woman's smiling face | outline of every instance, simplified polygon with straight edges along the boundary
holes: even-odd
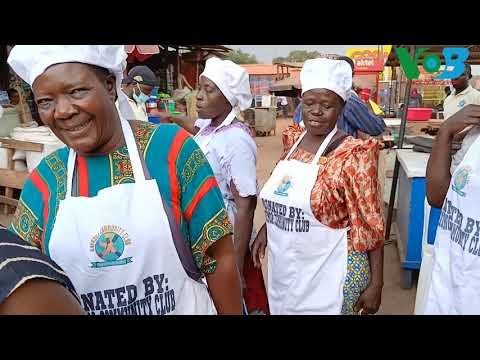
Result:
[[[57,137],[68,146],[80,153],[91,154],[104,145],[113,137],[115,127],[113,119],[116,111],[115,104],[116,96],[115,77],[111,75],[104,69],[81,63],[64,63],[51,66],[33,82],[32,88],[38,108],[39,114],[43,122],[48,125]]]

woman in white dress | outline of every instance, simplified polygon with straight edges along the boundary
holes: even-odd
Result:
[[[212,168],[222,193],[230,220],[234,225],[234,243],[237,254],[237,263],[242,279],[246,304],[249,312],[260,310],[267,314],[268,309],[265,291],[261,271],[255,269],[250,259],[249,252],[249,245],[254,236],[253,222],[257,199],[256,158],[257,154],[256,144],[248,127],[237,119],[234,108],[244,110],[250,107],[252,99],[248,74],[243,68],[230,61],[211,58],[207,60],[204,72],[200,75],[199,88],[197,96],[197,109],[200,119],[194,122],[189,121],[185,118],[170,118],[195,136],[196,141],[204,152]]]

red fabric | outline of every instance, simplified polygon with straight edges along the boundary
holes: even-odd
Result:
[[[136,47],[131,54],[130,52],[127,57],[127,62],[130,63],[134,62],[135,60],[135,59],[141,62],[143,62],[147,59],[151,57],[154,54],[143,54],[138,51]]]
[[[263,275],[261,269],[256,269],[253,263],[250,252],[248,250],[244,264],[244,277],[246,284],[246,288],[244,291],[244,298],[249,315],[250,314],[261,311],[266,315],[270,315],[267,295]]]
[[[197,77],[197,64],[195,63],[186,62],[182,62],[181,67],[181,71],[184,76],[188,82],[190,86],[194,88],[196,87]]]
[[[180,186],[178,181],[176,164],[178,156],[183,145],[190,137],[189,133],[182,129],[181,131],[178,131],[170,147],[170,151],[168,157],[168,175],[170,179],[170,185],[172,200],[172,208],[173,214],[178,224],[182,223],[181,222],[182,214],[180,206]]]
[[[79,184],[79,196],[88,197],[89,195],[88,173],[88,167],[86,158],[81,156],[77,156],[77,160]]]
[[[210,190],[218,186],[218,184],[215,177],[211,176],[201,185],[199,189],[191,201],[185,212],[185,217],[187,222],[190,222],[191,218],[199,203]]]

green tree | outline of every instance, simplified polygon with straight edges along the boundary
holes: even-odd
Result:
[[[303,62],[308,59],[313,59],[318,57],[322,54],[316,51],[294,50],[289,53],[287,57],[277,57],[273,59],[272,63],[276,63],[295,62]]]
[[[236,50],[234,50],[228,53],[226,57],[226,59],[230,60],[235,63],[238,64],[257,64],[258,62],[255,56],[251,54],[244,52],[240,49]]]

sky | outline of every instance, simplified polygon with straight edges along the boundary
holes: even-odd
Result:
[[[287,56],[291,50],[298,50],[317,51],[321,53],[331,53],[341,55],[346,55],[347,48],[375,48],[379,45],[224,45],[230,48],[236,49],[240,49],[245,52],[255,55],[257,59],[260,63],[271,64],[273,58],[281,56]],[[480,65],[472,65],[472,75],[476,76],[480,75]]]
[[[255,55],[258,61],[261,63],[271,64],[273,58],[281,56],[287,56],[291,50],[298,50],[317,51],[321,53],[332,53],[342,55],[346,55],[347,48],[353,48],[370,47],[375,48],[379,45],[225,45],[228,47],[235,49],[240,49],[245,52]]]

